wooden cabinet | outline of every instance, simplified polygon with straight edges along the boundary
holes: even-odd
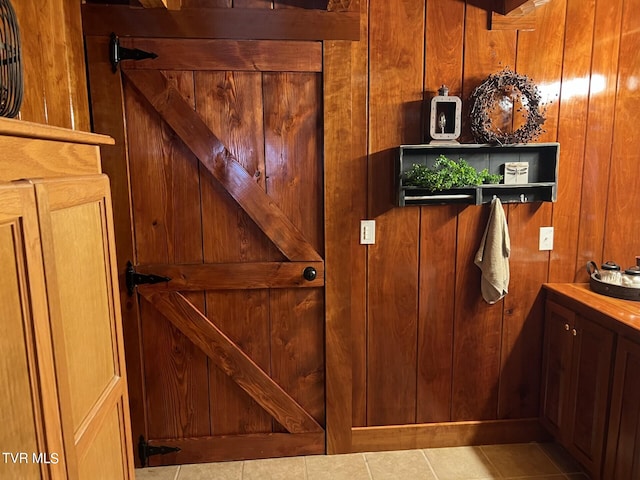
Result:
[[[617,349],[610,413],[605,465],[603,479],[634,480],[640,478],[640,344],[624,338],[619,341]]]
[[[543,385],[541,403],[541,418],[545,427],[558,439],[563,425],[567,423],[564,419],[570,381],[571,363],[573,338],[565,325],[570,326],[575,324],[575,313],[572,311],[552,302],[547,302],[546,309],[546,317],[544,338],[543,369],[542,375]]]
[[[547,300],[546,309],[546,319],[543,361],[543,379],[541,405],[541,414],[542,422],[561,444],[586,467],[594,478],[599,478],[602,465],[608,410],[609,390],[615,337],[613,332],[561,305]]]
[[[47,465],[32,463],[32,453],[47,452],[54,455],[52,461],[60,462],[60,469],[64,470],[64,457],[57,458],[63,452],[60,422],[55,408],[43,411],[56,403],[56,390],[48,321],[42,260],[39,244],[37,214],[33,189],[29,184],[11,186],[0,186],[0,292],[0,352],[0,383],[3,387],[0,396],[0,408],[3,426],[0,430],[0,443],[3,453],[0,463],[0,478],[24,479],[47,478]],[[37,342],[40,348],[36,351]]]
[[[3,274],[0,279],[0,350],[0,377],[3,387],[0,397],[3,425],[0,434],[3,456],[0,460],[0,478],[25,479],[98,479],[113,480],[134,478],[123,348],[108,178],[99,171],[99,144],[111,142],[109,138],[0,118],[0,268]]]

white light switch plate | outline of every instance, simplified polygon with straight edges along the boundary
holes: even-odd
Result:
[[[553,250],[554,228],[552,227],[540,227],[539,242],[539,251],[549,250]]]
[[[362,220],[360,224],[360,244],[375,244],[375,220]]]

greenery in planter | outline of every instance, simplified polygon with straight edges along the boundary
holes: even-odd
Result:
[[[477,171],[463,159],[455,161],[448,158],[444,155],[440,155],[436,160],[432,168],[426,166],[421,164],[413,164],[412,168],[404,174],[405,185],[426,188],[432,191],[436,191],[445,190],[457,187],[474,186],[480,185],[484,183],[491,184],[499,183],[502,179],[502,175],[489,173],[486,168],[479,172]]]

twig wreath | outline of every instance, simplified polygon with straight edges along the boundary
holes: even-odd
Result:
[[[541,98],[538,88],[527,76],[518,74],[506,67],[502,72],[492,74],[475,89],[471,96],[472,103],[471,116],[471,131],[477,143],[496,143],[503,144],[526,143],[536,139],[543,132],[542,127],[546,119],[544,113],[540,111],[541,105]],[[523,125],[511,132],[503,132],[498,128],[493,126],[490,114],[495,108],[496,101],[504,97],[516,98],[519,96],[525,111],[526,121]]]

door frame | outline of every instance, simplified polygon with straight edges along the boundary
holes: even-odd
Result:
[[[337,266],[347,264],[363,265],[365,252],[358,244],[357,218],[364,218],[365,205],[353,208],[351,188],[352,177],[343,173],[353,168],[354,155],[362,155],[366,159],[366,150],[354,135],[352,94],[354,90],[352,50],[355,44],[350,41],[323,41],[323,95],[325,251],[325,410],[326,452],[330,454],[350,452],[352,423],[352,323],[361,320],[354,317],[351,308],[351,298],[354,293],[354,279],[357,273],[350,269],[348,276]],[[92,97],[93,130],[114,137],[116,144],[101,148],[103,170],[111,179],[120,290],[125,337],[129,342],[140,343],[141,337],[137,321],[138,299],[127,295],[124,277],[127,260],[133,257],[132,219],[130,209],[129,180],[122,79],[120,75],[114,75],[107,55],[109,36],[90,36],[85,32],[86,52],[90,91],[101,91],[99,105]],[[126,360],[130,381],[129,396],[132,410],[144,408],[143,399],[140,358],[127,352]],[[132,434],[135,439],[145,430],[143,415],[132,415]],[[360,284],[355,281],[355,294],[361,294]]]

